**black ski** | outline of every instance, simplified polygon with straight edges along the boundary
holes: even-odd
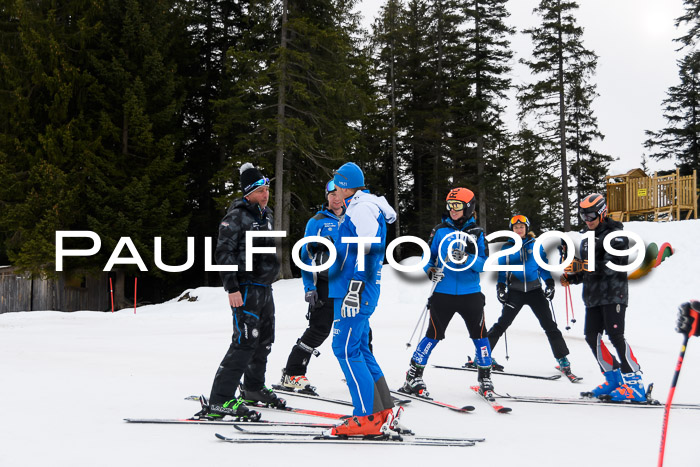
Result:
[[[467,413],[475,410],[474,406],[468,405],[460,407],[454,405],[428,398],[414,395],[415,394],[410,394],[400,391],[391,390],[390,393],[399,397],[407,397],[410,399],[419,401],[427,403],[433,405],[442,407],[458,412],[463,413]]]
[[[507,372],[503,371],[492,370],[491,375],[498,375],[518,377],[535,379],[546,380],[556,380],[560,379],[562,375],[560,374],[549,376],[545,376],[525,374]],[[431,365],[436,368],[455,370],[476,372],[479,371],[475,368],[467,367],[459,367],[439,365]]]
[[[339,420],[350,417],[348,415],[328,412],[284,406],[280,407],[274,407],[258,403],[254,404],[250,404],[246,403],[246,406],[261,410],[275,410],[319,417]],[[196,400],[205,405],[200,399],[205,396],[196,396],[193,395],[185,397],[185,400]]]
[[[321,434],[317,431],[300,431],[278,430],[268,429],[266,426],[265,429],[252,429],[242,426],[234,425],[235,429],[242,433],[250,435],[275,436],[318,436]],[[444,437],[427,437],[410,435],[410,439],[415,440],[424,440],[457,441],[482,442],[486,439],[484,438],[466,438]],[[275,425],[270,425],[271,429],[275,427]]]
[[[385,436],[373,438],[354,437],[342,438],[337,437],[315,436],[310,435],[301,437],[285,436],[273,436],[258,438],[245,437],[233,438],[216,433],[215,436],[222,441],[234,443],[255,443],[278,444],[370,444],[393,445],[428,446],[450,446],[467,447],[474,446],[475,442],[466,440],[456,440],[450,441],[442,440],[416,439],[404,438],[400,436]]]
[[[233,425],[258,426],[283,426],[309,428],[331,428],[335,425],[330,424],[320,423],[290,422],[284,422],[265,420],[253,421],[238,421],[234,419],[222,419],[211,420],[203,418],[169,419],[147,418],[126,418],[125,421],[131,423],[154,424],[191,424],[212,425],[235,426]]]
[[[479,386],[470,386],[471,389],[476,393],[479,398],[483,400],[491,406],[496,412],[501,413],[509,413],[513,410],[509,407],[506,407],[500,404],[494,399],[489,398],[481,394]]]

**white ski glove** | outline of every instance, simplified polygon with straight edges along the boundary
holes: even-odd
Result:
[[[354,317],[359,312],[361,299],[361,293],[364,287],[364,282],[357,280],[351,280],[349,284],[347,293],[343,300],[341,307],[341,318]]]

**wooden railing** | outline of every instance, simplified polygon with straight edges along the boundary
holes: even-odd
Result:
[[[681,211],[687,211],[686,220],[693,216],[697,219],[698,197],[696,172],[687,176],[680,176],[678,169],[673,175],[633,178],[628,179],[624,182],[607,183],[607,195],[608,211],[617,217],[627,221],[633,216],[654,215],[654,221],[661,219],[668,220],[672,218],[677,220],[681,219]]]

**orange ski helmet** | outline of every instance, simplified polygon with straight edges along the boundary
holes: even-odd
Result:
[[[448,211],[452,209],[457,211],[464,210],[464,216],[467,220],[473,216],[475,208],[475,197],[473,192],[468,189],[459,187],[451,190],[448,194],[446,198],[447,203],[446,208]]]

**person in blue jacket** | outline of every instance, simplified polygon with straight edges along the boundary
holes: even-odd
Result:
[[[567,375],[571,373],[570,363],[567,357],[569,351],[561,332],[554,321],[548,302],[555,296],[554,281],[549,271],[541,267],[537,264],[534,256],[535,234],[529,231],[530,227],[530,220],[525,215],[514,215],[509,222],[509,228],[522,239],[522,247],[513,254],[499,257],[499,265],[523,265],[522,270],[499,272],[497,286],[497,298],[503,306],[501,315],[497,322],[489,329],[488,337],[492,350],[514,320],[523,306],[528,305],[538,320],[548,339],[553,354],[559,365],[560,370]],[[502,250],[513,247],[515,243],[512,238],[503,244]],[[542,261],[547,262],[547,257],[544,248],[540,246],[539,253]],[[545,282],[545,290],[542,289],[541,280]]]
[[[384,258],[387,229],[387,224],[396,221],[396,214],[385,198],[372,195],[365,188],[364,175],[359,166],[349,161],[335,172],[333,181],[346,206],[345,215],[339,225],[338,239],[335,244],[338,255],[329,272],[330,281],[329,296],[334,299],[334,314],[332,347],[344,374],[351,396],[354,408],[352,417],[327,432],[330,436],[369,436],[383,434],[385,429],[394,422],[393,401],[383,373],[369,347],[369,319],[375,311],[380,293],[381,272]],[[372,239],[375,243],[358,243],[359,238]]]
[[[429,398],[426,385],[422,378],[425,367],[431,353],[440,340],[444,339],[447,326],[456,312],[464,321],[476,349],[476,362],[478,369],[478,378],[481,393],[489,398],[493,397],[493,384],[491,380],[491,350],[486,335],[484,315],[485,298],[480,286],[480,274],[483,270],[488,254],[488,246],[481,228],[476,225],[474,213],[475,207],[475,196],[471,190],[464,188],[454,188],[448,194],[446,200],[448,213],[442,216],[442,222],[433,229],[429,240],[431,256],[425,270],[435,285],[433,293],[429,300],[430,318],[429,326],[425,336],[418,345],[412,357],[401,392]]]
[[[309,325],[292,349],[282,373],[281,385],[285,388],[307,393],[316,394],[315,389],[310,383],[306,375],[308,364],[312,355],[320,355],[316,349],[329,337],[333,322],[333,300],[329,298],[329,287],[328,270],[317,273],[302,270],[302,277],[308,309],[306,316],[309,321]],[[325,186],[326,203],[307,223],[304,237],[315,236],[326,237],[335,242],[338,231],[338,225],[345,211],[344,199],[339,195],[332,179]],[[300,251],[300,258],[303,263],[310,266],[325,264],[329,258],[329,251],[322,243],[310,242]]]

